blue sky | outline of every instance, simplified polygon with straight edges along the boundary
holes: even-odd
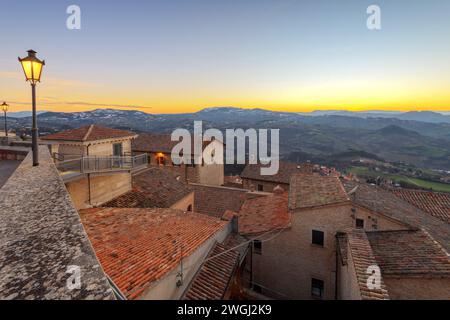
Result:
[[[228,105],[297,111],[317,109],[421,109],[450,110],[450,1],[442,0],[421,1],[415,0],[368,1],[362,0],[302,0],[115,1],[17,1],[1,0],[0,38],[2,45],[0,56],[0,100],[15,101],[17,110],[26,109],[29,99],[16,58],[32,47],[47,62],[40,87],[41,106],[46,109],[65,111],[91,109],[96,106],[134,106],[148,112],[184,112],[217,105]],[[366,8],[372,4],[380,5],[382,14],[382,31],[369,31],[366,26]],[[66,29],[66,8],[73,3],[80,6],[82,14],[82,30]]]

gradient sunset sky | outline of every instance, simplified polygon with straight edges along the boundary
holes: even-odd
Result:
[[[42,110],[63,111],[79,111],[100,108],[130,108],[152,113],[190,112],[213,106],[229,106],[289,111],[308,111],[321,109],[372,110],[450,110],[450,1],[444,0],[237,0],[85,1],[77,0],[33,1],[1,0],[0,5],[0,100],[11,103],[11,111],[30,110],[30,88],[25,82],[17,56],[25,56],[28,49],[36,50],[39,57],[46,60],[42,81],[38,86],[38,108]],[[82,30],[76,31],[66,29],[66,8],[72,4],[80,5],[82,13]],[[380,5],[382,12],[382,31],[371,31],[366,28],[367,7],[372,4]]]

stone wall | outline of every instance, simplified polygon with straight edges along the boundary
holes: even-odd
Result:
[[[450,278],[432,278],[425,276],[422,278],[407,277],[403,276],[401,278],[389,277],[384,276],[383,279],[389,293],[390,298],[394,300],[450,300]]]
[[[280,186],[285,190],[289,190],[289,184],[270,182],[266,181],[243,178],[242,180],[243,182],[243,188],[248,190],[252,190],[266,192],[272,192],[275,187],[279,185]],[[258,186],[262,186],[262,190],[259,189]]]
[[[82,209],[94,206],[98,206],[119,196],[131,190],[132,184],[131,174],[127,171],[122,173],[116,173],[105,175],[99,175],[91,174],[90,179],[86,176],[81,179],[69,182],[66,184],[69,192],[77,209]]]
[[[351,204],[344,205],[330,206],[299,210],[292,213],[292,227],[280,233],[273,239],[262,244],[262,255],[253,253],[253,281],[265,288],[262,294],[278,298],[282,297],[290,299],[312,299],[311,292],[311,279],[313,278],[324,281],[324,299],[335,299],[336,267],[336,233],[355,226],[355,215],[368,218],[369,214],[373,218],[375,214],[357,208],[355,213]],[[380,215],[376,215],[377,225],[377,230],[392,230],[407,229],[407,227],[389,220]],[[312,230],[324,231],[324,247],[312,244]],[[373,230],[372,225],[367,223],[368,230]]]
[[[113,294],[106,277],[84,230],[77,212],[53,162],[47,147],[39,147],[40,166],[32,167],[32,154],[30,153],[0,190],[0,299],[114,299]],[[70,266],[79,267],[81,288],[73,291],[67,284],[71,273],[66,272]]]

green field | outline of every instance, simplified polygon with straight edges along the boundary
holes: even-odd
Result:
[[[397,183],[403,182],[411,184],[421,188],[428,189],[432,189],[433,191],[444,192],[450,192],[450,184],[448,184],[431,181],[415,178],[411,178],[406,176],[390,174],[379,172],[372,170],[366,167],[351,167],[346,171],[357,175],[357,176],[366,178],[370,177],[375,178],[379,176],[392,180]]]

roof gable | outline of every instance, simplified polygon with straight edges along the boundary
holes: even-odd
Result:
[[[67,130],[41,137],[42,140],[74,141],[79,142],[84,142],[102,140],[108,139],[119,138],[133,137],[136,135],[132,132],[123,130],[104,127],[98,125],[92,124],[93,125],[86,126],[79,128]]]

